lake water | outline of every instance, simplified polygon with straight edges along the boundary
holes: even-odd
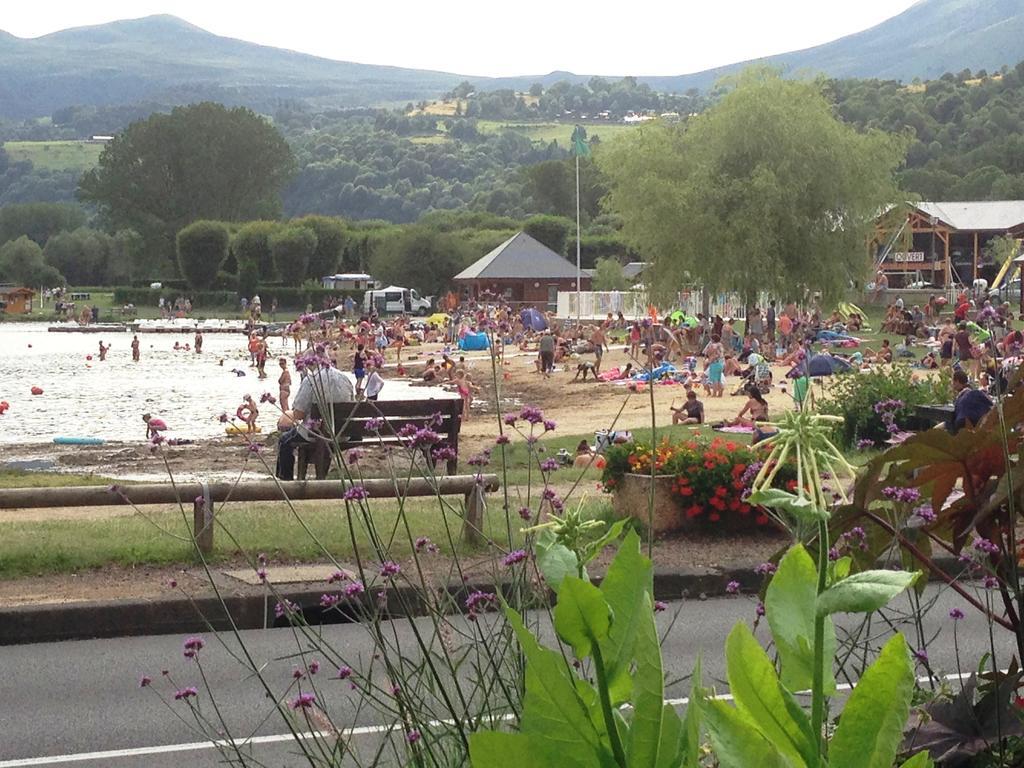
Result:
[[[247,393],[258,402],[264,391],[277,396],[278,356],[292,357],[292,341],[270,337],[266,380],[260,381],[254,368],[250,368],[245,335],[238,333],[206,334],[201,355],[173,349],[175,342],[192,344],[193,334],[140,334],[141,362],[131,362],[131,333],[49,333],[45,323],[0,324],[0,400],[9,403],[9,409],[0,418],[0,444],[50,442],[55,437],[94,437],[113,441],[144,440],[145,426],[140,416],[147,412],[164,419],[169,427],[167,437],[195,439],[224,436],[224,425],[219,422],[220,413],[233,414]],[[410,387],[407,382],[389,379],[381,396],[383,400],[453,396],[437,388]],[[268,403],[261,406],[258,421],[264,432],[275,430],[279,410]],[[111,346],[105,362],[98,362],[99,340]],[[292,395],[297,391],[299,378],[292,368]],[[34,385],[43,389],[43,395],[31,395]],[[231,369],[242,370],[246,376],[237,376]]]

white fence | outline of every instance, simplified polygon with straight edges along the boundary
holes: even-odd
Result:
[[[557,316],[563,318],[604,319],[610,313],[615,316],[620,312],[630,321],[648,316],[647,292],[638,291],[582,292],[558,292],[557,307]],[[737,294],[712,294],[709,298],[710,314],[741,320],[745,319],[746,309],[742,300]],[[695,315],[702,311],[702,294],[700,290],[684,290],[679,292],[673,305],[668,308],[659,307],[659,317],[679,308],[688,315]],[[766,294],[759,297],[758,307],[767,307],[768,298]]]

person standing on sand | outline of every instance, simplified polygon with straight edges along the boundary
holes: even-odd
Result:
[[[291,385],[291,376],[289,371],[287,358],[281,356],[279,363],[281,370],[281,374],[278,381],[279,389],[279,405],[283,412],[289,410],[289,401]]]
[[[101,339],[99,342],[99,361],[105,361],[107,352],[110,348],[107,344],[105,346]]]
[[[134,335],[131,344],[132,356],[133,362],[139,362],[140,358],[140,343],[137,335]]]
[[[545,377],[549,377],[554,365],[554,359],[556,340],[549,328],[544,331],[539,343],[540,371]]]
[[[601,326],[595,326],[593,331],[589,339],[592,345],[596,358],[594,369],[595,374],[599,374],[604,351],[608,347],[607,340],[604,330]]]

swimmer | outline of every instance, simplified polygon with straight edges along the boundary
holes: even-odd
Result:
[[[201,354],[203,341],[203,336],[201,332],[197,330],[194,339],[194,350],[196,354]]]
[[[99,361],[105,361],[107,352],[110,348],[110,346],[106,344],[105,346],[101,339],[99,342]]]
[[[289,401],[291,385],[291,376],[289,371],[287,358],[283,357],[279,358],[281,373],[278,381],[279,389],[279,406],[284,411],[289,410]]]
[[[142,419],[146,424],[146,439],[149,440],[156,437],[160,433],[168,429],[167,424],[161,419],[153,417],[148,413],[142,414]]]
[[[140,358],[140,343],[136,334],[131,342],[132,358],[133,362],[139,362]]]

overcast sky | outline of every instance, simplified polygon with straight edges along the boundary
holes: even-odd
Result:
[[[556,69],[588,74],[676,75],[819,44],[872,26],[914,5],[914,0],[637,0],[630,2],[568,2],[564,0],[522,0],[498,3],[463,0],[297,0],[270,3],[205,0],[0,0],[0,28],[21,37],[34,37],[65,28],[161,13],[172,14],[218,34],[341,60],[439,70],[472,75],[542,74]]]

